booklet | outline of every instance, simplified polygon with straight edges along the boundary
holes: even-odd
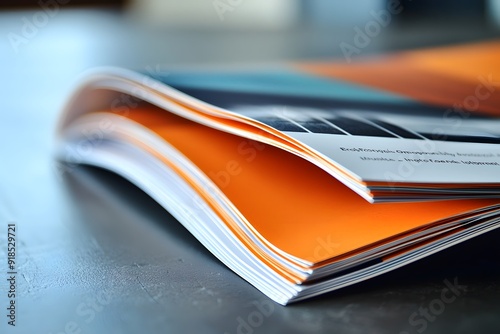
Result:
[[[203,245],[232,270],[276,302],[286,304],[314,296],[362,281],[397,268],[500,226],[500,41],[405,52],[386,56],[369,57],[350,64],[343,62],[315,62],[246,69],[200,69],[133,72],[125,69],[107,68],[97,69],[84,77],[64,109],[58,129],[57,157],[65,162],[60,172],[69,172],[74,165],[87,164],[111,170],[136,184],[179,220]]]

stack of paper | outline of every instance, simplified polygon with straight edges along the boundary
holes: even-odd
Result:
[[[89,164],[112,170],[135,183],[170,212],[223,263],[278,303],[285,304],[353,284],[396,268],[498,227],[500,220],[500,85],[500,43],[493,42],[445,49],[416,51],[350,64],[331,63],[291,64],[277,69],[164,72],[141,74],[119,69],[99,69],[86,76],[67,105],[59,128],[58,157],[66,162],[66,169],[75,164]]]

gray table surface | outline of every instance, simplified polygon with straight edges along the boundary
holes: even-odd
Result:
[[[86,69],[98,65],[114,65],[142,69],[149,67],[164,69],[177,66],[276,62],[341,57],[339,42],[353,38],[352,29],[298,28],[291,31],[201,31],[141,26],[111,11],[74,10],[60,12],[14,49],[9,41],[9,33],[22,31],[23,18],[31,18],[36,12],[0,12],[0,225],[0,333],[344,333],[500,333],[500,244],[500,231],[491,233],[381,277],[311,300],[285,307],[270,303],[267,298],[219,262],[169,214],[133,185],[111,173],[89,167],[77,167],[60,177],[52,156],[54,128],[61,108],[77,76]],[[498,32],[472,21],[438,26],[389,26],[363,51],[362,55],[409,48],[480,40],[498,36]],[[7,289],[6,236],[8,222],[17,225],[17,266],[16,327],[7,326]],[[426,318],[418,314],[422,309],[438,305],[446,280],[459,282],[464,288],[456,299]],[[269,313],[259,309],[267,304]]]

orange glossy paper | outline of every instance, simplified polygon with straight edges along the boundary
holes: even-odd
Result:
[[[495,200],[470,200],[409,203],[370,204],[331,176],[310,163],[283,150],[219,131],[184,119],[160,109],[147,108],[135,110],[127,117],[149,128],[177,148],[211,178],[265,240],[287,253],[296,257],[315,263],[327,260],[433,222],[441,219],[500,202]]]

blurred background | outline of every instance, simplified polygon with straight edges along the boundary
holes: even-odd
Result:
[[[53,96],[51,111],[59,110],[65,94],[78,74],[91,67],[103,65],[123,66],[140,70],[151,69],[158,71],[177,66],[232,65],[247,63],[276,63],[306,59],[336,59],[342,61],[390,51],[491,39],[500,35],[500,0],[357,0],[353,1],[305,0],[109,0],[1,0],[0,5],[0,67],[2,76],[1,93],[18,109],[22,103],[48,104]],[[375,30],[363,45],[356,45],[356,38],[375,22]],[[358,47],[348,58],[341,45]],[[6,111],[0,111],[4,118]]]
[[[4,241],[3,226],[10,222],[18,223],[20,240],[19,253],[19,326],[14,332],[1,320],[0,333],[71,333],[71,321],[78,321],[84,333],[189,332],[237,332],[237,317],[245,318],[254,311],[253,302],[266,298],[218,262],[172,218],[139,190],[119,178],[78,167],[67,181],[59,179],[52,155],[55,129],[60,112],[79,75],[89,68],[105,65],[121,66],[149,72],[167,71],[171,68],[216,67],[332,59],[340,62],[394,51],[486,40],[500,37],[500,0],[356,0],[348,1],[316,0],[91,0],[0,0],[0,223],[0,241]],[[399,333],[408,328],[408,317],[419,307],[440,293],[443,279],[458,275],[470,288],[466,298],[446,310],[446,314],[430,326],[426,333],[473,332],[480,326],[498,330],[499,294],[498,244],[498,232],[488,240],[479,238],[467,251],[454,250],[380,279],[292,307],[280,308],[255,333],[327,332],[335,328],[338,332],[371,333]],[[103,291],[109,294],[102,315],[87,323],[74,315],[76,310]],[[0,279],[0,309],[4,309],[4,281]],[[352,45],[358,50],[347,57],[341,45]],[[367,42],[360,44],[357,35],[370,33]]]
[[[3,80],[1,92],[7,96],[23,96],[29,91],[31,101],[35,101],[33,93],[43,94],[45,101],[57,91],[60,100],[62,91],[85,69],[101,65],[113,65],[141,69],[149,68],[162,69],[174,66],[211,65],[231,65],[245,63],[262,63],[335,58],[346,61],[342,45],[355,45],[356,36],[367,29],[371,23],[377,22],[372,35],[350,58],[360,57],[397,50],[491,39],[500,35],[500,0],[400,0],[357,0],[353,1],[305,0],[121,0],[1,0],[0,5],[0,65],[2,76],[9,79],[9,85]],[[23,73],[29,74],[32,79],[19,81]]]

